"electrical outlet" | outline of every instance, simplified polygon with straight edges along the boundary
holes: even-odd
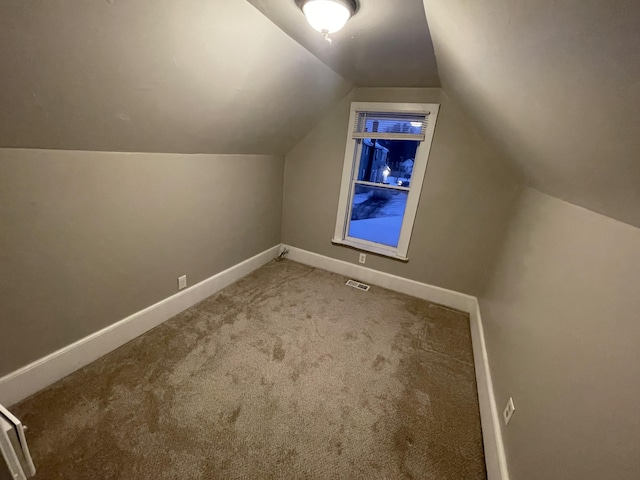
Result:
[[[515,411],[515,406],[512,398],[510,397],[504,410],[503,413],[504,422],[505,426],[508,425]]]
[[[178,288],[179,290],[183,289],[187,287],[187,276],[185,275],[178,277]]]
[[[362,253],[360,253],[359,256],[359,263],[364,264],[366,263],[366,254]]]

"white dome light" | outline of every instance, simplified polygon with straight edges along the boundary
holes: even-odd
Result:
[[[303,5],[302,9],[310,25],[316,30],[326,35],[332,33],[336,32],[342,29],[353,13],[346,5],[334,0],[309,0]]]

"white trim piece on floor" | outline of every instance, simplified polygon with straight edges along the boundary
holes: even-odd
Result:
[[[476,297],[382,272],[287,245],[282,245],[289,250],[286,258],[291,260],[352,278],[367,283],[379,286],[469,313],[472,342],[485,454],[488,480],[509,480],[500,424],[500,415],[497,409],[489,365],[479,305]]]
[[[136,313],[38,360],[5,376],[0,379],[0,404],[11,405],[33,394],[94,361],[155,327],[266,264],[279,254],[281,245],[276,245],[248,259]]]
[[[290,251],[286,256],[290,260],[350,277],[365,283],[370,283],[378,286],[443,305],[469,313],[473,310],[476,301],[475,297],[465,294],[401,277],[340,260],[332,258],[287,245],[282,246]]]
[[[509,480],[509,476],[504,448],[500,419],[500,414],[497,407],[490,370],[481,315],[478,301],[476,300],[474,308],[470,313],[470,324],[477,386],[485,455],[485,461],[487,470],[488,480]]]

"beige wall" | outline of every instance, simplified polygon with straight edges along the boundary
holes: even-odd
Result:
[[[591,480],[640,478],[640,235],[639,229],[528,189],[521,197],[492,276],[480,298],[490,364],[498,406],[501,411],[510,395],[515,399],[516,412],[510,424],[503,431],[511,478],[515,480]]]
[[[139,154],[2,149],[0,156],[0,375],[5,374],[175,293],[178,275],[186,274],[192,285],[280,242],[283,165],[282,157],[261,156]]]
[[[283,243],[349,262],[357,262],[358,252],[344,247],[332,245],[345,149],[350,105],[351,101],[430,102],[441,104],[429,161],[409,251],[409,262],[405,263],[369,254],[366,266],[419,281],[471,294],[476,293],[506,223],[508,210],[517,188],[493,152],[472,128],[464,116],[440,89],[382,89],[356,89],[343,99],[286,157],[283,226]]]

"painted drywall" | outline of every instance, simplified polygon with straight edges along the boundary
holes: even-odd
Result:
[[[386,0],[368,0],[360,2],[357,12],[340,31],[331,35],[333,44],[329,44],[317,31],[311,28],[295,0],[247,0],[284,31],[334,70],[357,86],[374,87],[440,87],[435,56],[422,0],[402,0],[402,8],[398,8],[398,3]]]
[[[0,331],[0,376],[25,365],[177,292],[177,277],[187,274],[189,286],[280,243],[283,167],[283,157],[273,156],[148,154],[0,149]]]
[[[477,2],[462,0],[423,0],[434,45],[442,88],[468,114],[485,138],[498,148],[515,167],[521,179],[533,188],[640,228],[640,136],[637,131],[640,108],[640,4],[637,0],[565,0],[540,0],[534,1],[488,0]]]
[[[345,247],[332,245],[347,135],[350,101],[399,102],[433,102],[441,106],[409,250],[409,262],[405,263],[371,254],[366,258],[368,267],[422,282],[471,294],[478,290],[498,240],[506,225],[509,206],[518,189],[507,171],[502,169],[501,162],[475,131],[464,116],[440,89],[396,89],[374,88],[353,90],[285,157],[285,185],[283,215],[283,243],[316,253],[351,262],[358,262],[358,252]]]
[[[511,478],[515,480],[588,480],[640,478],[640,403],[640,244],[640,229],[526,188],[519,201],[492,275],[480,297],[480,302],[490,364],[498,407],[502,409],[511,395],[515,401],[516,411],[509,425],[502,429]]]
[[[285,154],[314,126],[327,109],[351,90],[351,85],[283,32],[247,2],[240,0],[111,0],[87,1],[49,0],[45,2],[0,1],[0,61],[3,73],[0,77],[0,147],[11,147],[138,152],[241,154]]]

